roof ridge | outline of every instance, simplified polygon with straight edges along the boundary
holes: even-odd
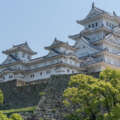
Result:
[[[29,43],[25,42],[20,44],[14,45],[13,46],[13,47],[17,47],[25,45],[29,45],[27,44]]]

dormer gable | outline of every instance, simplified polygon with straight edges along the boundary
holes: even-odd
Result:
[[[98,8],[94,6],[96,5],[92,5],[92,8],[86,17],[86,19],[90,18],[94,16],[95,16],[106,13],[107,15],[108,13],[103,10],[102,10]]]
[[[99,51],[95,48],[93,48],[95,47],[91,45],[86,38],[82,36],[79,41],[76,41],[76,44],[74,46],[76,49],[75,53],[78,58],[80,58],[84,56],[86,56],[97,52]]]
[[[93,23],[97,21],[105,19],[109,21],[114,22],[117,24],[120,24],[120,17],[116,15],[118,14],[115,13],[115,11],[113,11],[113,14],[111,14],[95,6],[93,2],[93,4],[92,7],[89,13],[88,14],[85,18],[81,20],[77,20],[77,23],[83,25],[84,26],[89,23]]]
[[[44,48],[49,51],[48,56],[53,56],[65,54],[69,54],[74,52],[75,48],[74,48],[67,43],[61,41],[56,39],[55,37],[54,42],[49,46]]]
[[[17,45],[13,45],[13,47],[7,50],[3,51],[4,54],[8,54],[13,52],[16,51],[22,51],[27,53],[31,55],[33,55],[37,53],[33,51],[29,46],[27,42]]]
[[[24,61],[22,62],[29,61],[31,59],[34,54],[35,54],[37,53],[33,51],[26,42],[18,45],[13,45],[13,47],[2,52],[7,55],[7,59],[3,62],[7,63],[10,63],[16,61]]]

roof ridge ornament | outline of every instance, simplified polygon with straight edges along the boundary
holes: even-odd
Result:
[[[95,8],[95,4],[93,0],[92,7],[93,8]]]
[[[116,12],[114,11],[113,10],[113,15],[116,16],[117,16]]]
[[[55,36],[54,40],[57,41],[57,38]]]

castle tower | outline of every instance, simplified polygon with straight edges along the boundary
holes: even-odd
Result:
[[[116,15],[115,11],[111,14],[105,11],[98,8],[93,4],[92,3],[92,7],[88,15],[82,20],[78,20],[77,23],[83,26],[84,28],[80,33],[75,35],[70,36],[68,37],[74,40],[75,40],[75,46],[73,47],[77,48],[76,52],[75,53],[82,61],[83,59],[83,65],[81,66],[85,68],[90,72],[99,72],[105,68],[107,67],[118,68],[120,67],[120,26],[120,17]]]

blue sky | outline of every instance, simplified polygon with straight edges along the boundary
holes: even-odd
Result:
[[[53,41],[56,36],[59,40],[66,41],[67,41],[71,44],[73,43],[72,40],[68,39],[68,36],[74,34],[79,33],[82,28],[81,26],[76,23],[76,20],[83,19],[87,14],[91,8],[92,0],[0,0],[0,44],[0,62],[1,62],[5,59],[5,55],[2,54],[2,51],[11,47],[12,45],[21,43],[27,41],[32,49],[39,53],[34,57],[42,56],[47,54],[47,51],[43,49],[45,46],[49,46]],[[96,5],[96,6],[109,12],[116,11],[117,14],[120,15],[120,0],[94,0]]]

